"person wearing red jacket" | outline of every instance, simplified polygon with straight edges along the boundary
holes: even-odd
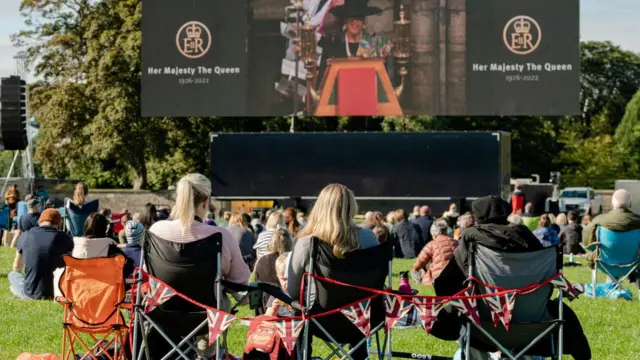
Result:
[[[512,214],[517,214],[518,210],[522,211],[524,207],[525,203],[525,197],[524,193],[521,189],[520,185],[516,183],[515,188],[515,190],[511,196],[511,200]]]

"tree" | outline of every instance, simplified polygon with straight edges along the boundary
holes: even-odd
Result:
[[[640,55],[630,51],[626,51],[608,41],[604,42],[589,41],[581,43],[581,103],[584,117],[589,123],[589,119],[607,112],[611,125],[611,130],[615,129],[621,120],[627,104],[640,87]]]
[[[627,106],[625,114],[620,124],[616,130],[615,139],[622,153],[626,155],[623,159],[623,164],[629,175],[636,179],[640,174],[640,91],[638,91]]]

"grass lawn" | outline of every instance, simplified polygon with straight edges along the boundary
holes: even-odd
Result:
[[[7,274],[11,267],[15,250],[0,246],[0,360],[14,360],[21,352],[44,353],[48,352],[57,354],[61,351],[62,317],[62,306],[50,301],[18,301],[12,299],[7,279]],[[577,312],[591,344],[594,359],[640,359],[640,327],[637,326],[636,317],[640,310],[640,302],[630,302],[621,300],[593,299],[583,297],[571,303],[571,307]],[[447,356],[451,356],[457,348],[457,343],[441,341],[426,335],[420,327],[404,330],[393,330],[394,350]],[[232,328],[229,339],[232,353],[237,355],[241,354],[246,336],[246,327],[236,325]],[[590,271],[585,267],[564,269],[571,283],[590,282]],[[394,261],[394,282],[397,287],[398,272],[409,268],[413,262],[404,260]],[[418,286],[421,294],[433,294],[433,288]],[[326,348],[318,344],[313,351],[325,352]],[[248,311],[244,309],[244,315],[249,315]]]

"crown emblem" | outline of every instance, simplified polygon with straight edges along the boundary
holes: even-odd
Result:
[[[188,38],[199,38],[201,35],[201,28],[195,24],[191,24],[188,28],[187,26],[186,33]]]
[[[531,23],[522,18],[521,18],[515,21],[513,26],[516,33],[524,34],[525,33],[530,33]]]

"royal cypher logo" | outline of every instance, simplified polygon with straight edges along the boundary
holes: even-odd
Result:
[[[176,45],[179,52],[184,56],[191,59],[196,59],[206,55],[210,48],[212,40],[210,31],[203,23],[196,21],[189,21],[182,25],[179,29],[176,36]]]
[[[526,55],[531,53],[539,47],[542,39],[542,33],[540,25],[538,24],[536,20],[529,16],[520,15],[514,17],[508,21],[504,28],[503,35],[503,39],[506,46],[512,53],[519,55]]]

